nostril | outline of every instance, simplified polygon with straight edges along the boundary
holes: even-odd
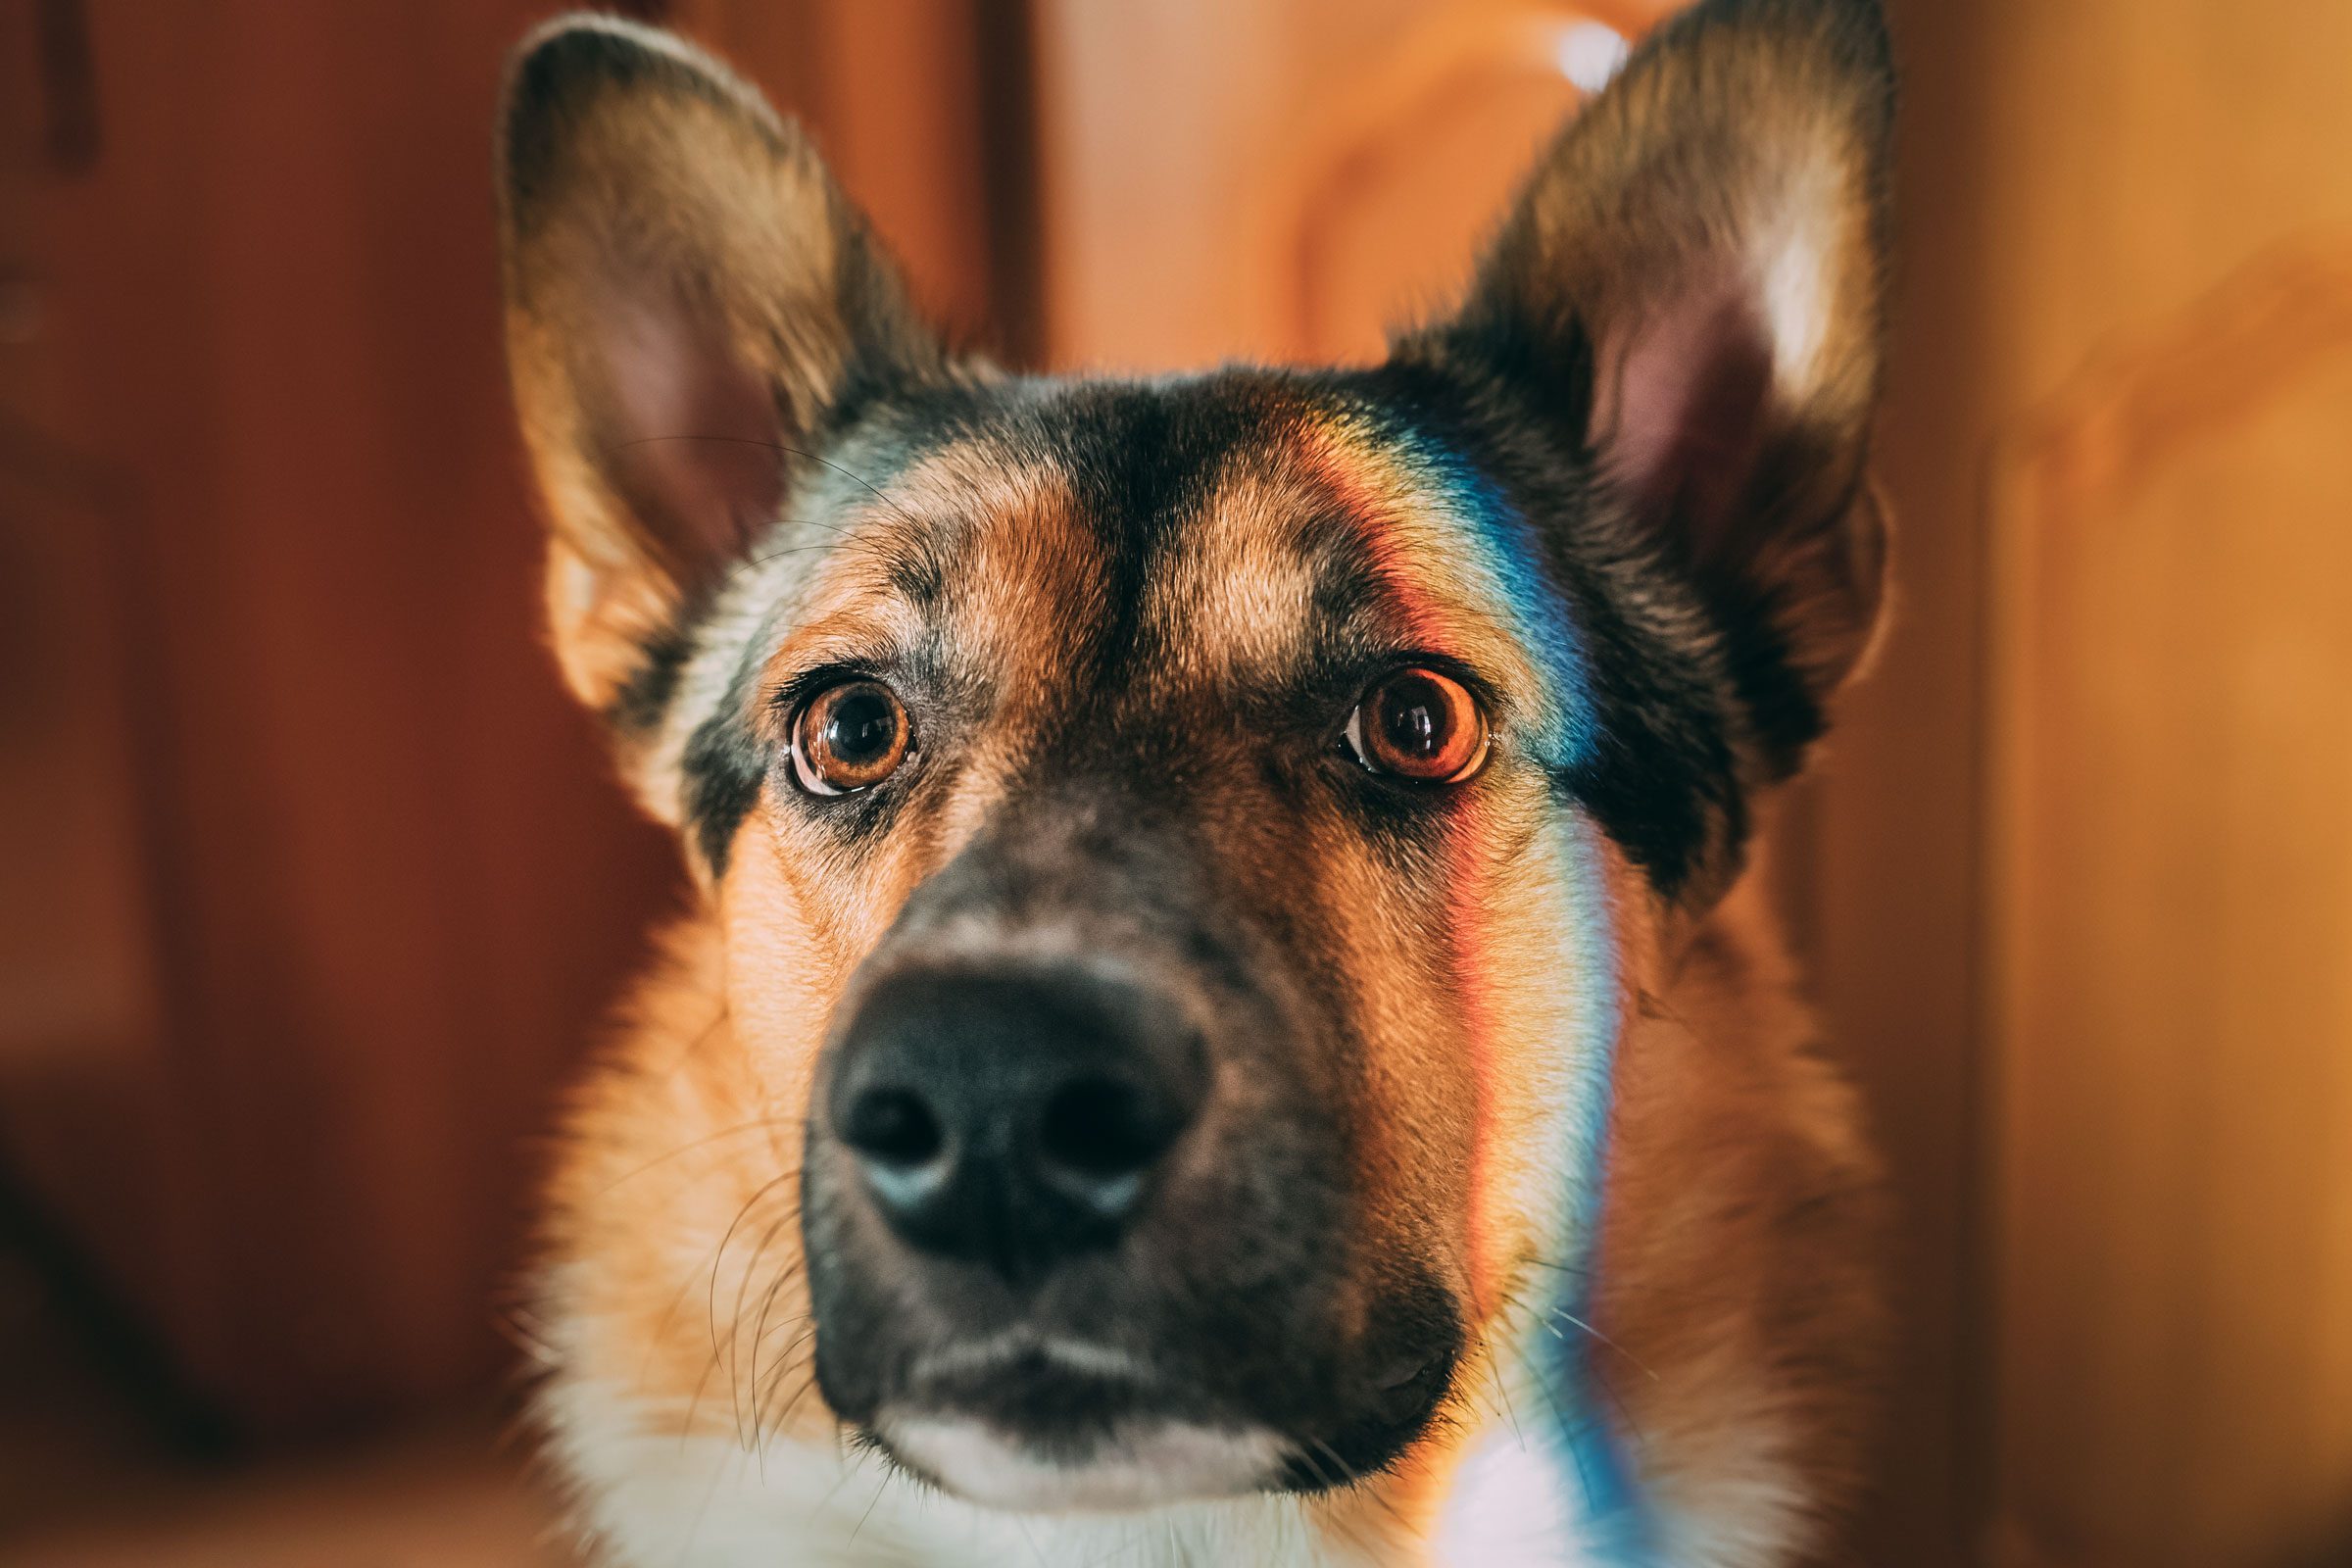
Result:
[[[1029,1278],[1069,1256],[1119,1243],[1162,1183],[1156,1176],[1206,1102],[1206,1040],[1185,1028],[1190,1012],[1169,997],[1114,970],[1006,962],[904,967],[874,980],[832,1043],[823,1080],[824,1180],[844,1179],[861,1206],[839,1211],[878,1220],[914,1252],[987,1263],[1006,1276]]]
[[[1047,1100],[1038,1133],[1038,1150],[1048,1163],[1078,1177],[1103,1181],[1132,1176],[1152,1164],[1165,1150],[1180,1129],[1174,1116],[1138,1086],[1111,1077],[1083,1077],[1058,1087]]]
[[[905,1088],[876,1087],[856,1095],[838,1131],[844,1142],[869,1160],[902,1167],[921,1166],[936,1158],[943,1151],[947,1137],[939,1119],[922,1096]]]

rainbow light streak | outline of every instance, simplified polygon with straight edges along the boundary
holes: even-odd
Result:
[[[1415,631],[1435,630],[1447,618],[1424,586],[1431,565],[1465,582],[1501,611],[1519,644],[1532,655],[1546,690],[1526,737],[1537,760],[1557,777],[1588,758],[1596,739],[1582,645],[1563,595],[1547,575],[1533,525],[1467,461],[1421,433],[1360,413],[1318,419],[1299,431],[1302,454],[1342,504],[1366,523],[1377,569],[1398,597]],[[1614,922],[1598,832],[1583,814],[1563,808],[1549,826],[1565,908],[1564,970],[1581,989],[1575,1036],[1566,1054],[1576,1084],[1561,1268],[1547,1271],[1546,1294],[1537,1304],[1530,1367],[1555,1394],[1555,1463],[1598,1563],[1638,1568],[1654,1560],[1649,1510],[1602,1403],[1605,1396],[1591,1361],[1600,1341],[1590,1327],[1607,1167],[1614,1061],[1622,1015]],[[1408,525],[1434,516],[1456,521],[1442,537],[1469,545],[1464,560],[1430,563],[1427,531]],[[1464,997],[1475,1034],[1484,1037],[1488,1010],[1473,985]],[[1471,1043],[1481,1080],[1494,1068],[1483,1037]],[[1475,948],[1475,916],[1463,906],[1464,944]]]
[[[1596,828],[1580,814],[1554,822],[1568,897],[1568,963],[1584,987],[1578,1011],[1580,1037],[1573,1057],[1579,1078],[1577,1147],[1570,1168],[1577,1173],[1566,1203],[1563,1267],[1551,1273],[1552,1287],[1538,1306],[1539,1334],[1532,1349],[1540,1372],[1558,1392],[1562,1455],[1579,1477],[1592,1545],[1601,1562],[1632,1567],[1652,1561],[1652,1534],[1647,1510],[1629,1462],[1601,1405],[1606,1395],[1592,1364],[1602,1344],[1592,1325],[1607,1165],[1614,1061],[1622,1021],[1616,935]]]

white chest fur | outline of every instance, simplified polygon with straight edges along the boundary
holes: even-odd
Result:
[[[1024,1515],[984,1509],[920,1487],[869,1452],[776,1439],[754,1451],[724,1434],[680,1439],[648,1433],[629,1417],[627,1404],[591,1386],[575,1384],[553,1391],[545,1406],[557,1449],[578,1490],[579,1521],[612,1568],[1089,1568],[1107,1563],[1152,1568],[1251,1564],[1266,1568],[1371,1568],[1372,1556],[1331,1551],[1297,1501],[1272,1497],[1174,1507],[1135,1515],[1068,1516]]]
[[[1429,1545],[1402,1550],[1348,1542],[1315,1522],[1306,1503],[1282,1496],[1184,1505],[1126,1515],[1027,1515],[984,1509],[924,1488],[891,1469],[876,1455],[841,1446],[773,1439],[755,1451],[724,1433],[682,1439],[646,1430],[629,1401],[590,1380],[564,1379],[550,1389],[543,1408],[557,1453],[577,1489],[579,1521],[612,1568],[1603,1568],[1581,1544],[1582,1523],[1551,1460],[1507,1427],[1490,1427],[1461,1469]],[[1691,1564],[1746,1562],[1746,1556],[1706,1554]]]

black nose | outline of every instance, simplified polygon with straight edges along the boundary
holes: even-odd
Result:
[[[843,1034],[826,1106],[833,1134],[856,1155],[867,1189],[897,1234],[922,1250],[991,1263],[1012,1277],[1036,1274],[1073,1252],[1111,1245],[1144,1201],[1155,1170],[1197,1114],[1205,1087],[1204,1052],[1178,1004],[1143,983],[1071,967],[1008,968],[994,966],[902,972],[875,985]]]

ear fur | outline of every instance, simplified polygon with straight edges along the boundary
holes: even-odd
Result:
[[[685,612],[776,517],[793,467],[841,409],[888,383],[939,374],[944,359],[872,237],[801,134],[722,66],[668,34],[607,17],[566,17],[540,28],[518,48],[506,82],[499,152],[501,232],[509,360],[516,404],[551,523],[547,609],[565,679],[587,704],[617,714]]]
[[[1875,0],[1708,0],[1661,27],[1562,131],[1496,238],[1459,316],[1412,344],[1495,375],[1583,453],[1654,545],[1692,581],[1733,639],[1762,643],[1761,652],[1735,649],[1735,664],[1777,664],[1781,692],[1738,669],[1758,737],[1787,763],[1820,726],[1819,704],[1859,662],[1878,618],[1886,558],[1884,519],[1863,472],[1882,354],[1892,97],[1889,43]]]

